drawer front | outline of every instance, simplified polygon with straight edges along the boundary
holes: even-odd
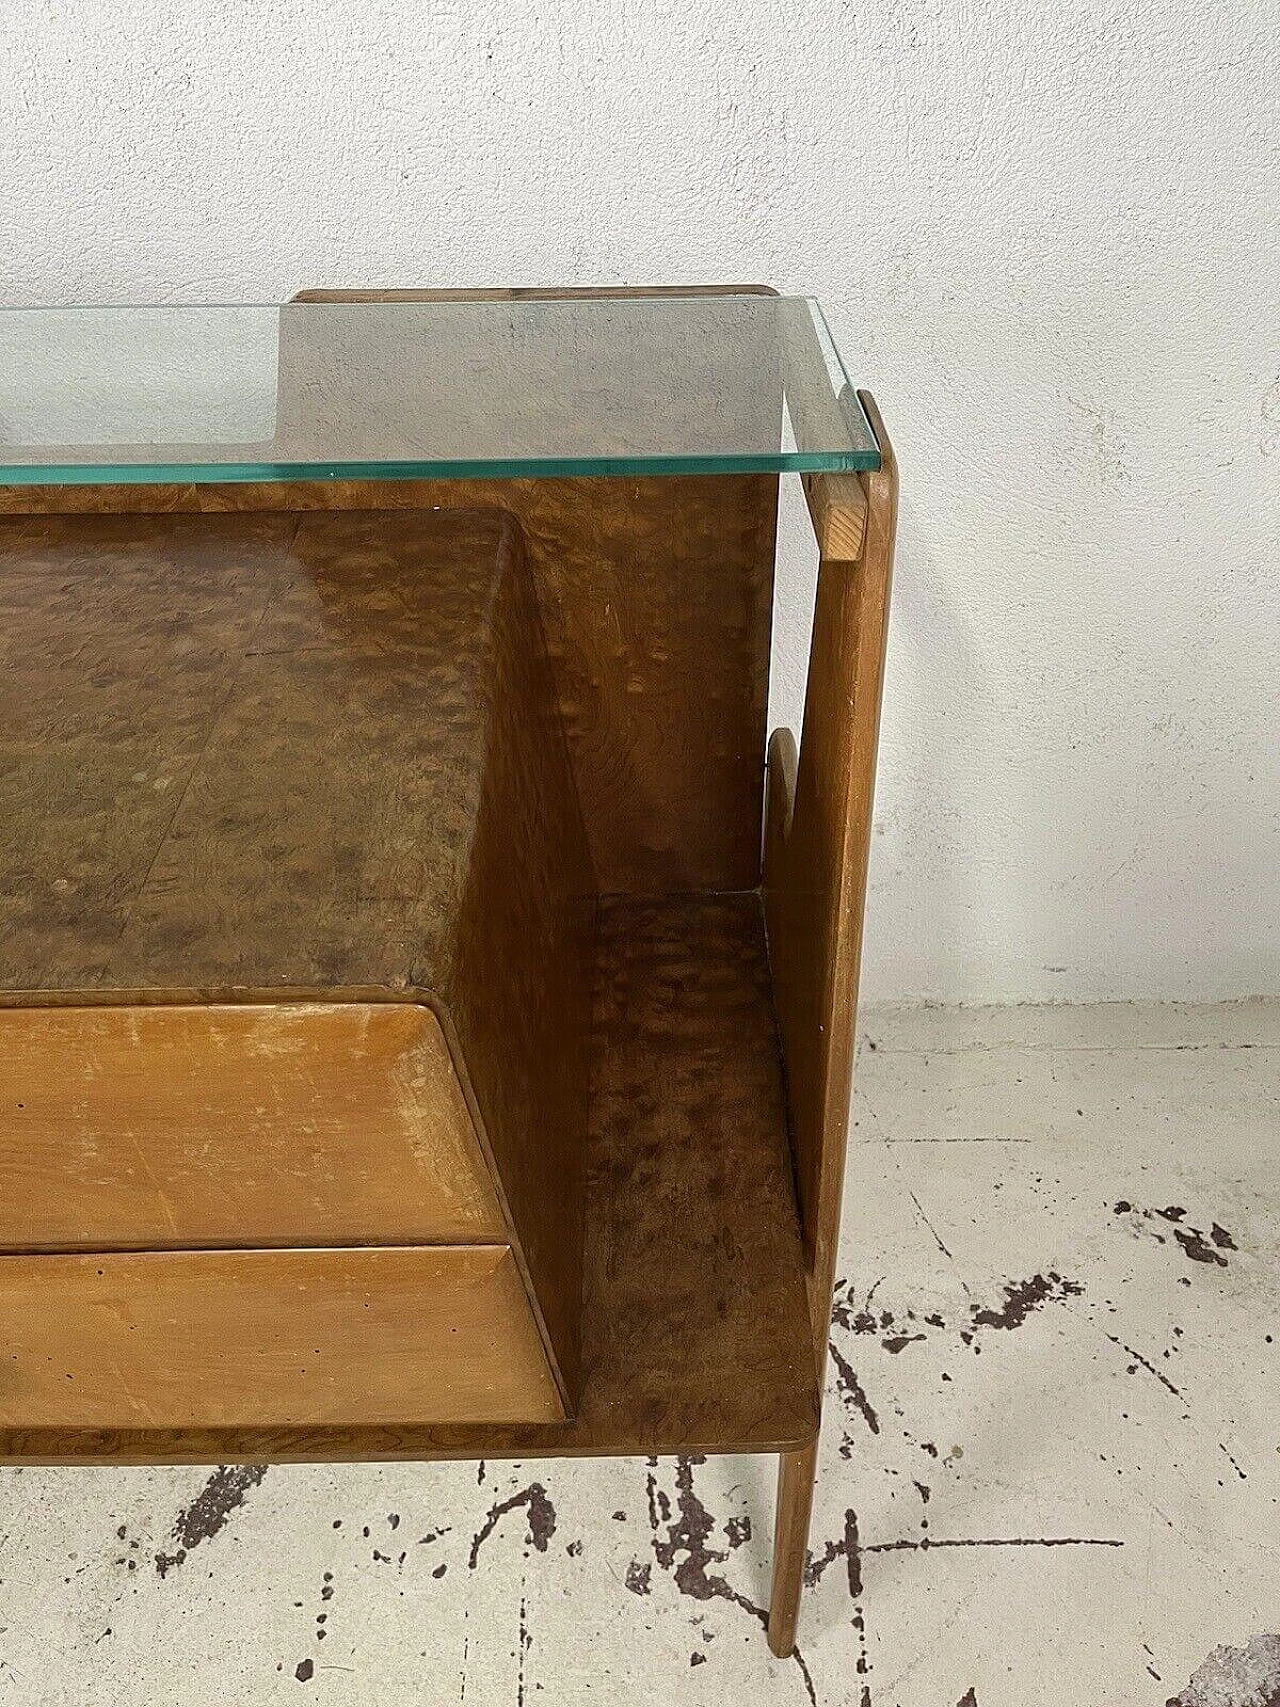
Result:
[[[414,1004],[348,1003],[0,1008],[0,1251],[217,1248],[508,1242],[506,1226],[439,1023],[432,1011]]]
[[[472,1245],[375,1249],[190,1251],[0,1257],[0,1427],[137,1428],[558,1421],[565,1415],[512,1254],[503,1246]]]

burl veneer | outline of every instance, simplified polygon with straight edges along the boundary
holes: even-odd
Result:
[[[13,1427],[551,1420],[572,1412],[577,1399],[594,880],[520,530],[497,512],[431,513],[9,520],[0,529],[0,1174],[0,1424]],[[204,1381],[184,1380],[174,1361],[204,1368]]]

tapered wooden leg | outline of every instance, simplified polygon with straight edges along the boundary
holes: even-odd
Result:
[[[767,1637],[773,1654],[787,1658],[794,1650],[800,1598],[805,1568],[818,1448],[816,1442],[798,1451],[780,1454],[777,1496],[772,1583]]]

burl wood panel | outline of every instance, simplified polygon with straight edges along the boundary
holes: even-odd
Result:
[[[728,475],[487,481],[314,482],[153,487],[0,487],[0,514],[197,513],[500,506],[519,518],[548,639],[593,864],[603,893],[661,893],[746,889],[759,883],[777,476]]]
[[[312,997],[416,999],[438,1007],[470,1105],[568,1388],[572,1388],[580,1278],[584,1111],[580,1072],[590,979],[589,940],[594,883],[519,528],[503,513],[431,512],[11,519],[0,526],[0,988],[11,1006],[86,998],[243,1000]],[[491,1000],[501,1028],[475,1021],[481,980],[502,968]]]
[[[765,863],[765,902],[774,993],[786,1064],[791,1128],[804,1228],[815,1339],[820,1365],[825,1364],[849,1117],[855,1023],[897,506],[897,462],[872,398],[860,393],[882,450],[882,470],[863,475],[865,525],[843,520],[835,537],[862,542],[859,557],[821,556],[801,745],[797,765],[794,738],[782,729],[771,740]],[[853,509],[846,484],[830,504],[820,490],[810,496],[816,517]]]
[[[416,1004],[319,1004],[0,1008],[0,1251],[91,1250],[481,1242],[505,1243],[506,1226],[439,1021]]]
[[[31,1462],[205,1462],[513,1457],[784,1450],[805,1446],[817,1436],[818,1398],[801,1238],[790,1174],[782,1082],[759,899],[750,895],[669,902],[608,902],[601,908],[595,996],[581,1401],[574,1421],[541,1426],[147,1430],[7,1429],[0,1433],[0,1459]]]
[[[0,1257],[0,1428],[181,1428],[189,1424],[296,1427],[450,1419],[554,1418],[564,1414],[511,1252],[503,1247],[474,1245],[415,1249],[223,1251]]]

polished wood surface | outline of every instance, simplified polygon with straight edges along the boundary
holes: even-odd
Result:
[[[586,1143],[595,909],[593,877],[554,688],[542,646],[528,643],[542,631],[531,581],[522,573],[492,613],[494,645],[505,662],[501,680],[493,683],[486,760],[476,800],[466,879],[453,922],[453,954],[442,988],[444,1020],[456,1060],[462,1062],[478,1128],[495,1161],[495,1177],[531,1281],[531,1297],[548,1334],[570,1408],[579,1388]]]
[[[530,564],[529,606],[508,602],[512,631],[541,624],[569,759],[540,796],[511,804],[527,760],[510,725],[476,798],[472,862],[439,957],[440,1018],[510,1226],[528,1204],[562,1206],[512,1240],[549,1309],[544,1324],[572,1387],[575,1274],[555,1259],[577,1223],[553,1188],[566,1157],[572,1200],[574,1158],[554,1138],[574,1128],[574,1088],[591,1083],[580,1406],[572,1422],[238,1425],[11,1426],[0,1432],[0,1456],[27,1463],[472,1457],[777,1450],[780,1464],[770,1645],[791,1652],[803,1574],[842,1188],[877,736],[897,502],[897,466],[874,403],[862,397],[885,456],[879,474],[804,477],[821,558],[802,747],[783,729],[769,742],[763,894],[759,855],[776,484],[770,476],[0,490],[0,514],[240,513],[220,528],[192,527],[197,559],[222,537],[235,560],[276,550],[289,513],[382,510],[356,553],[376,559],[398,511],[494,505],[519,521],[507,549]],[[60,938],[57,928],[89,892],[111,905],[99,839],[92,858],[62,872],[52,890],[0,896],[28,957],[43,954],[68,991],[114,942],[113,927]],[[591,878],[602,902],[589,1072],[571,1034],[586,1000],[574,970],[587,956]],[[489,925],[505,862],[497,825],[512,824],[531,879]],[[314,292],[309,300],[572,296],[579,292]],[[306,340],[282,351],[281,407],[308,372]],[[44,852],[65,849],[65,795],[53,788]],[[141,801],[120,837],[146,841],[165,812]],[[140,761],[126,741],[112,758],[117,789]],[[557,888],[551,855],[569,835],[571,876]],[[579,858],[566,803],[577,790],[585,831]],[[177,774],[186,753],[181,742],[157,756]],[[156,733],[129,701],[141,748]],[[322,524],[314,537],[321,585],[328,538]],[[234,629],[234,595],[209,615]],[[45,731],[17,750],[36,763]],[[537,945],[512,965],[511,943]]]
[[[197,514],[502,507],[521,522],[545,626],[592,859],[603,893],[657,893],[752,888],[758,884],[778,477],[719,475],[490,481],[313,482],[146,487],[0,487],[0,515]]]
[[[861,501],[844,476],[814,476],[805,486],[821,551],[801,749],[787,729],[775,731],[769,746],[764,895],[774,995],[787,1075],[789,1121],[803,1225],[815,1369],[821,1384],[826,1367],[850,1112],[856,1013],[899,486],[896,459],[878,410],[868,393],[859,393],[882,450],[882,470],[860,476]],[[793,1649],[806,1553],[815,1457],[811,1451],[784,1455],[779,1464],[777,1532],[769,1636],[774,1653],[785,1656]]]
[[[775,1516],[772,1574],[767,1633],[771,1651],[778,1657],[787,1658],[794,1650],[801,1594],[803,1585],[816,1470],[818,1445],[816,1441],[804,1448],[780,1455]]]
[[[5,650],[0,696],[0,998],[10,1006],[182,1000],[413,999],[436,1008],[567,1398],[576,1384],[591,919],[594,885],[536,601],[518,528],[502,512],[438,512],[35,518],[0,522],[0,614]]]
[[[748,895],[655,902],[608,902],[602,907],[595,997],[581,1397],[574,1420],[545,1425],[167,1429],[7,1429],[0,1432],[0,1458],[17,1462],[225,1462],[611,1455],[796,1449],[817,1436],[818,1391],[804,1281],[802,1248],[787,1151],[783,1092],[759,901]]]
[[[50,991],[81,986],[113,989],[436,988],[446,979],[504,663],[496,651],[494,621],[519,544],[499,516],[457,513],[378,517],[142,519],[4,524],[0,529],[0,607],[8,647],[0,691],[0,876],[5,933],[0,950],[0,988]]]
[[[855,1020],[897,503],[897,471],[893,452],[872,399],[861,394],[882,448],[883,470],[862,476],[866,494],[865,542],[857,560],[823,557],[820,565],[804,716],[804,733],[797,766],[793,738],[781,731],[771,741],[765,867],[765,894],[772,975],[787,1073],[789,1108],[809,1272],[816,1347],[825,1360],[850,1104]]]
[[[439,1021],[416,1003],[0,1008],[0,1251],[112,1250],[207,1247],[506,1242],[506,1226]]]
[[[554,1418],[564,1414],[511,1252],[503,1247],[473,1245],[367,1250],[194,1251],[0,1257],[0,1428],[179,1429],[185,1426],[348,1427],[366,1424]]]

